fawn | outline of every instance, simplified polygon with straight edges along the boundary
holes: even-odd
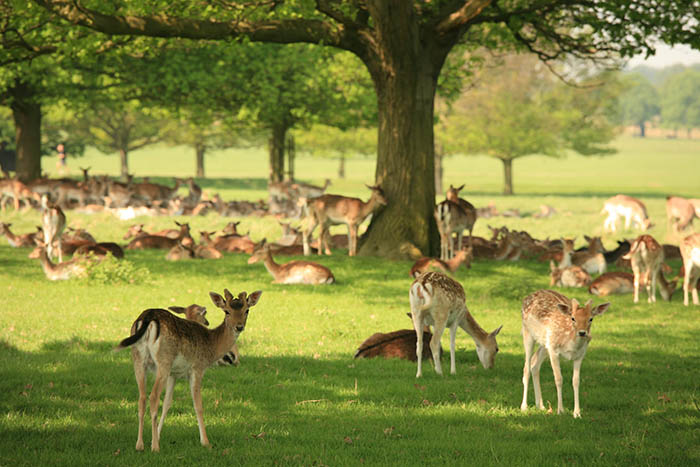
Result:
[[[249,311],[259,300],[263,291],[257,291],[248,295],[243,291],[236,298],[225,288],[224,297],[214,292],[209,293],[213,303],[225,313],[224,321],[216,329],[209,329],[198,323],[177,317],[163,309],[148,309],[142,312],[131,327],[131,336],[121,341],[115,350],[131,346],[134,371],[139,391],[139,424],[136,450],[144,450],[143,429],[146,404],[146,371],[154,371],[156,375],[150,397],[150,410],[152,433],[151,451],[160,451],[160,435],[168,411],[171,405],[176,378],[188,377],[198,423],[201,444],[206,447],[210,446],[206,433],[203,417],[201,394],[201,384],[204,371],[227,353],[245,328]],[[161,392],[165,386],[165,395],[160,422],[156,423]]]
[[[527,410],[528,386],[531,372],[535,396],[535,406],[540,409],[544,409],[540,385],[540,368],[547,355],[549,356],[557,390],[557,414],[563,413],[562,400],[562,378],[559,360],[560,356],[573,361],[574,418],[580,418],[579,389],[581,365],[591,338],[590,329],[594,317],[605,312],[611,303],[605,303],[593,308],[591,299],[581,307],[576,299],[570,299],[560,293],[549,290],[539,290],[524,298],[522,308],[522,331],[525,354],[525,361],[522,380],[524,388],[521,410]],[[533,351],[535,343],[541,345],[533,356]]]

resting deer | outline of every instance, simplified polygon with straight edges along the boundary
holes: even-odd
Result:
[[[197,258],[208,259],[221,259],[224,255],[214,247],[214,241],[210,238],[215,233],[213,232],[200,231],[200,244],[194,246],[194,253]]]
[[[571,261],[573,265],[579,266],[585,270],[588,274],[601,274],[605,272],[607,263],[603,253],[604,249],[600,237],[589,237],[584,234],[584,238],[589,242],[588,248],[585,250],[573,252],[571,255]]]
[[[588,289],[589,293],[600,296],[605,296],[615,294],[624,294],[634,292],[634,275],[627,272],[615,271],[617,272],[606,272],[595,279],[590,285]],[[677,280],[674,280],[669,283],[664,276],[663,272],[659,271],[658,279],[659,290],[662,297],[665,301],[670,301],[677,285]],[[646,285],[643,281],[642,285]]]
[[[473,258],[473,252],[472,247],[460,249],[452,259],[445,261],[436,258],[424,257],[417,260],[413,265],[409,273],[411,277],[416,278],[420,275],[432,269],[439,269],[446,273],[453,273],[458,269],[460,265],[464,264],[465,268],[471,268],[471,262]]]
[[[648,295],[648,303],[656,302],[656,284],[664,259],[663,247],[650,235],[640,235],[632,244],[629,252],[622,258],[630,260],[631,265],[634,275],[634,303],[639,302],[639,290],[642,283],[646,284],[646,288]]]
[[[179,240],[168,252],[165,257],[166,260],[171,261],[176,261],[188,259],[193,259],[196,257],[193,248],[187,245],[185,245]]]
[[[195,243],[190,234],[190,228],[188,223],[179,223],[175,222],[180,228],[177,238],[173,238],[152,234],[138,236],[131,241],[126,247],[126,249],[147,249],[151,248],[160,249],[171,249],[176,246],[180,242],[186,246],[190,246]]]
[[[605,203],[601,214],[606,213],[608,216],[604,223],[604,229],[615,232],[617,220],[621,217],[625,217],[625,229],[629,229],[632,222],[642,230],[646,231],[653,227],[648,217],[645,205],[638,199],[625,195],[620,194],[608,199]]]
[[[264,238],[254,249],[252,255],[248,260],[248,264],[253,264],[263,260],[265,266],[268,271],[274,278],[273,283],[282,284],[309,284],[313,285],[322,284],[331,284],[335,282],[334,276],[330,269],[317,263],[301,260],[295,260],[281,265],[275,262],[270,251],[270,246]]]
[[[263,292],[257,291],[248,296],[242,291],[236,299],[226,288],[223,296],[213,292],[209,294],[214,304],[225,312],[225,318],[221,325],[214,329],[209,329],[198,323],[179,318],[164,309],[148,309],[142,312],[131,327],[131,336],[121,341],[115,350],[131,346],[134,371],[139,391],[139,425],[136,450],[144,450],[143,433],[144,418],[146,407],[146,381],[147,371],[154,371],[156,375],[150,397],[150,410],[152,433],[151,451],[160,451],[160,436],[164,422],[171,404],[176,378],[188,377],[198,424],[201,444],[206,447],[210,446],[204,425],[201,394],[201,385],[204,371],[227,353],[245,328],[249,311],[258,301]],[[165,386],[165,395],[160,422],[156,423],[161,392]]]
[[[326,194],[319,197],[307,200],[306,204],[308,211],[307,220],[308,226],[304,229],[303,240],[304,256],[310,255],[310,249],[309,238],[318,224],[320,227],[318,253],[331,254],[330,247],[327,242],[328,238],[327,231],[331,225],[344,224],[348,225],[348,240],[349,256],[355,256],[357,251],[357,238],[359,226],[368,216],[380,207],[388,203],[380,186],[367,186],[372,192],[370,199],[366,203],[359,199],[337,195]]]
[[[30,233],[17,235],[11,232],[10,228],[12,224],[10,223],[0,223],[0,235],[4,235],[8,239],[8,243],[13,247],[20,247],[35,246],[35,238],[40,235],[38,231],[32,232]]]
[[[84,277],[87,273],[87,266],[88,262],[83,258],[75,258],[67,261],[54,264],[51,260],[47,252],[46,246],[41,240],[37,240],[38,248],[38,257],[45,275],[50,281],[67,280],[77,277]]]
[[[409,297],[414,328],[417,338],[416,355],[423,355],[423,339],[424,327],[432,325],[434,331],[430,343],[436,374],[443,375],[439,356],[440,340],[446,327],[450,328],[450,342],[451,374],[456,374],[455,355],[455,342],[458,325],[471,336],[475,343],[478,357],[484,368],[488,369],[493,367],[494,361],[498,348],[496,337],[502,326],[490,333],[483,330],[469,312],[466,305],[464,289],[459,283],[443,273],[432,271],[424,274],[415,279],[410,288]],[[422,359],[417,359],[417,377],[422,377]]]
[[[680,247],[685,272],[683,284],[684,296],[684,305],[688,307],[689,303],[688,295],[691,290],[693,305],[699,305],[697,285],[700,274],[700,234],[696,233],[689,236],[682,240]]]
[[[375,333],[361,343],[354,355],[354,358],[374,358],[378,357],[389,358],[399,358],[415,362],[417,358],[416,350],[417,336],[413,329],[403,329],[397,331],[386,333]],[[430,346],[425,346],[423,350],[422,359],[424,360],[433,358]],[[424,339],[431,340],[432,336],[429,326],[425,326],[423,335]],[[439,354],[442,355],[442,349],[440,348]],[[408,317],[411,318],[411,314],[407,313]]]
[[[47,194],[41,197],[42,215],[42,225],[44,236],[44,244],[46,245],[48,257],[51,258],[54,256],[54,241],[57,245],[57,254],[59,263],[62,262],[61,235],[66,226],[66,219],[65,215],[60,207],[50,202]]]
[[[560,293],[549,290],[538,290],[524,299],[522,306],[522,331],[525,354],[525,361],[522,380],[524,389],[521,410],[527,410],[528,386],[531,372],[535,396],[535,406],[540,409],[544,409],[540,385],[540,368],[548,354],[552,366],[557,393],[557,414],[563,413],[562,392],[562,378],[559,359],[563,357],[573,361],[574,418],[580,418],[579,390],[580,370],[591,336],[590,331],[593,318],[605,312],[611,304],[606,302],[593,308],[591,299],[581,306],[576,299],[570,299]],[[534,344],[539,344],[537,351],[533,356]]]
[[[674,233],[678,234],[690,226],[692,227],[692,223],[696,215],[695,206],[687,199],[675,196],[667,196],[666,207],[668,225]]]
[[[574,265],[563,268],[558,268],[553,261],[550,261],[550,286],[567,287],[584,287],[591,282],[591,276],[587,271],[579,266]]]

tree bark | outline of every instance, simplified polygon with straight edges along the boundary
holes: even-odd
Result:
[[[129,177],[128,156],[128,149],[122,148],[119,151],[120,161],[121,173],[121,177],[123,181],[127,182]]]
[[[640,133],[640,137],[643,138],[645,137],[645,122],[640,122],[639,125]]]
[[[269,181],[272,183],[284,181],[284,160],[285,138],[287,130],[286,126],[282,125],[277,125],[272,128],[272,133],[269,142],[269,152],[270,164]]]
[[[439,144],[435,151],[435,160],[434,158],[435,166],[435,189],[437,194],[440,194],[444,193],[443,182],[443,158],[442,149]]]
[[[513,195],[513,191],[512,168],[512,159],[501,159],[503,163],[504,169],[504,195]]]
[[[288,171],[287,173],[289,181],[294,182],[295,178],[295,160],[296,152],[294,136],[291,133],[287,139],[287,155]]]
[[[343,179],[345,178],[346,174],[345,166],[346,162],[345,154],[341,154],[339,158],[338,174],[338,178]]]
[[[30,86],[23,84],[18,84],[10,90],[13,99],[11,106],[16,134],[16,174],[21,181],[27,182],[41,177],[41,105],[34,100],[34,93]]]
[[[204,178],[205,176],[204,155],[205,157],[206,145],[199,143],[195,144],[196,158],[196,178]]]

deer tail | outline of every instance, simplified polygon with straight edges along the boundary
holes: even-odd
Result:
[[[113,349],[115,352],[132,345],[138,342],[145,334],[151,322],[156,322],[156,340],[159,336],[160,332],[160,324],[154,313],[147,313],[154,310],[146,310],[136,322],[137,329],[136,332],[129,337],[124,339]]]

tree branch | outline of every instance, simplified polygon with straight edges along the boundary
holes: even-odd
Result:
[[[436,27],[436,32],[440,34],[446,34],[461,28],[465,26],[470,21],[481,13],[483,9],[489,5],[493,0],[471,0],[466,2],[438,23]]]

